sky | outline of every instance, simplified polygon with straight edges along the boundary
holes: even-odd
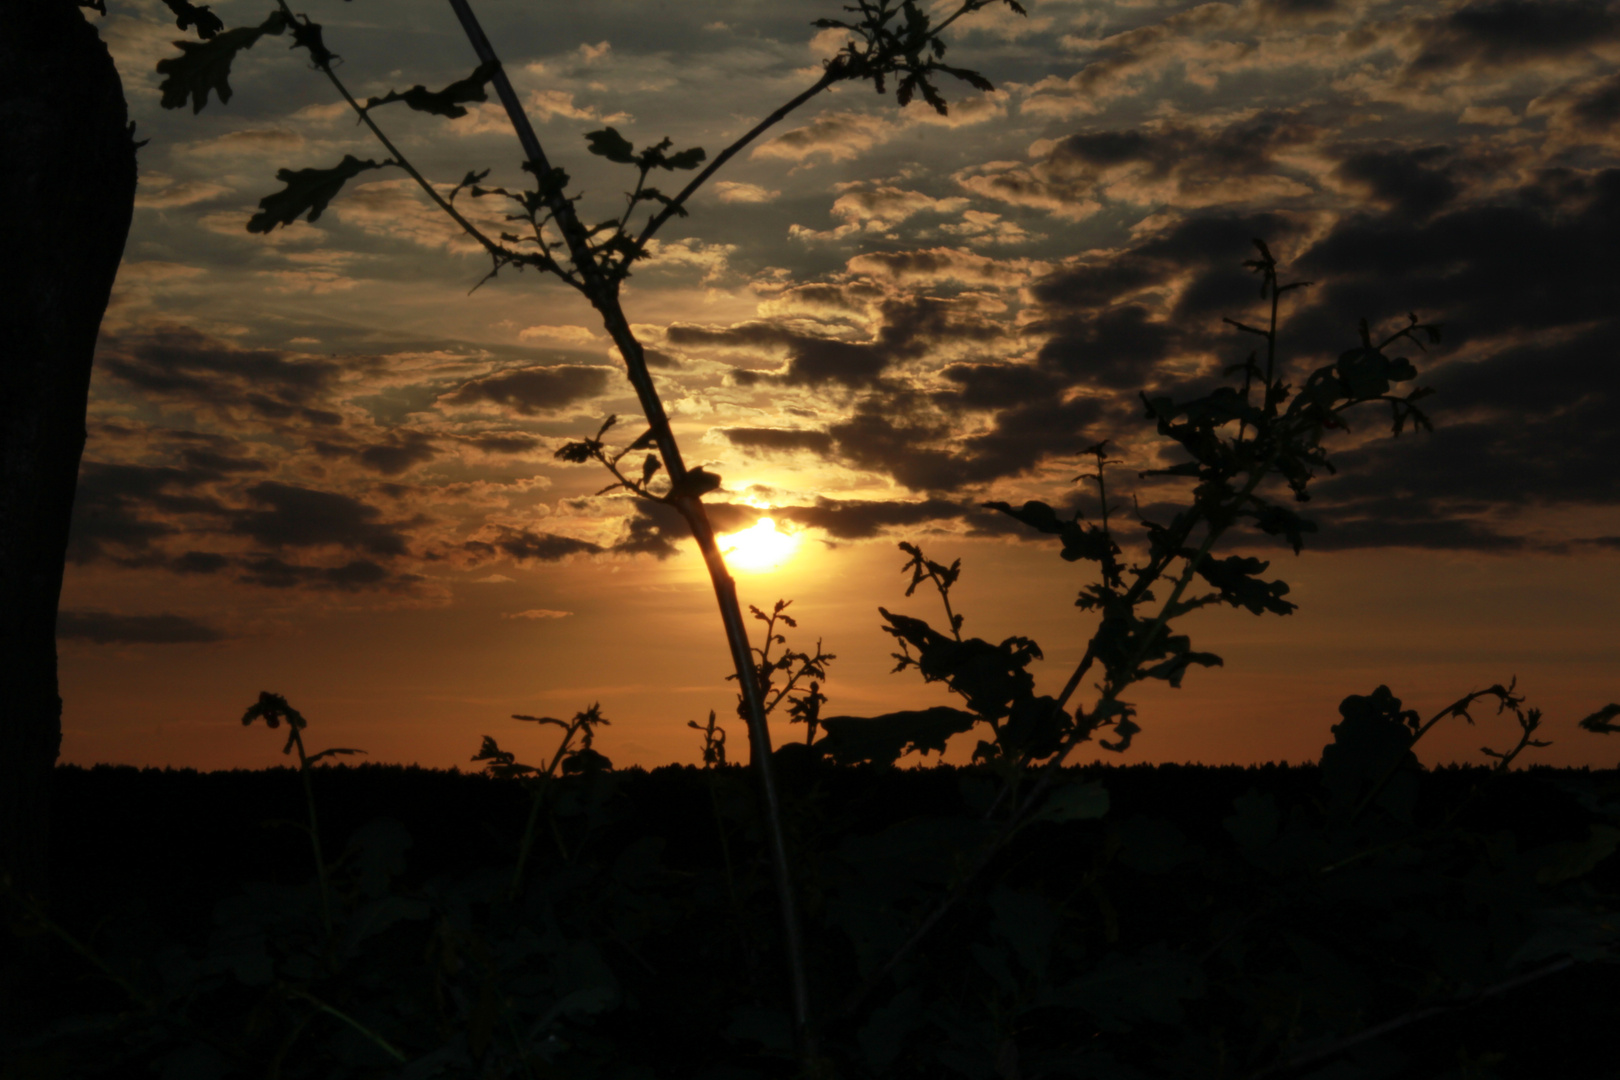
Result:
[[[1143,731],[1123,756],[1085,744],[1069,761],[1247,763],[1315,761],[1346,697],[1384,685],[1426,717],[1465,694],[1515,677],[1554,745],[1521,761],[1613,768],[1620,746],[1575,724],[1620,695],[1620,376],[1620,289],[1620,4],[1564,0],[1467,2],[1026,0],[1027,18],[998,5],[953,26],[946,60],[988,76],[993,92],[941,79],[949,115],[850,83],[815,98],[716,174],[622,292],[687,460],[722,477],[709,512],[727,535],[769,519],[785,538],[768,558],[738,543],[733,571],[745,606],[792,600],[788,646],[831,653],[824,714],[861,716],[953,703],[948,690],[895,667],[878,607],[945,623],[936,595],[905,595],[903,540],[963,569],[951,600],[969,636],[1035,638],[1039,692],[1061,688],[1095,627],[1073,601],[1094,570],[983,502],[1035,499],[1096,514],[1082,449],[1111,439],[1114,522],[1128,554],[1142,550],[1130,506],[1170,508],[1186,489],[1138,473],[1179,460],[1144,419],[1139,390],[1187,395],[1254,347],[1221,319],[1264,320],[1256,278],[1241,265],[1263,238],[1301,289],[1284,300],[1280,352],[1294,381],[1357,344],[1358,319],[1387,334],[1415,316],[1444,326],[1443,344],[1411,355],[1435,430],[1391,437],[1388,412],[1367,412],[1327,443],[1338,471],[1315,479],[1303,553],[1259,533],[1233,534],[1217,552],[1266,558],[1300,607],[1287,617],[1205,608],[1177,625],[1225,665],[1131,690]],[[550,760],[557,734],[510,717],[603,711],[596,747],[618,766],[701,763],[700,723],[715,709],[734,761],[748,759],[726,648],[702,561],[675,515],[615,492],[600,465],[560,462],[553,452],[618,415],[617,447],[643,431],[635,397],[597,316],[572,288],[532,272],[501,271],[395,167],[360,173],[317,219],[258,234],[245,226],[285,170],[388,157],[288,37],[264,37],[234,63],[229,101],[164,110],[155,66],[183,36],[159,0],[111,0],[100,18],[142,140],[135,218],[98,347],[59,628],[65,761],[221,769],[283,765],[280,736],[237,723],[262,690],[284,694],[309,720],[308,744],[366,749],[366,760],[468,769],[484,734],[530,763]],[[719,150],[816,79],[845,37],[811,25],[839,4],[616,0],[567,5],[478,0],[475,6],[552,161],[568,170],[588,221],[620,213],[630,170],[586,153],[586,134],[611,126],[632,142]],[[448,85],[477,65],[447,5],[419,0],[307,0],[356,97]],[[486,184],[523,185],[517,141],[493,100],[451,120],[386,105],[372,115],[440,192],[487,168]],[[1517,725],[1484,706],[1474,726],[1448,719],[1418,745],[1424,763],[1471,762],[1517,741]],[[268,0],[218,0],[227,27],[259,24]],[[505,207],[462,192],[456,205],[498,232]],[[955,738],[942,760],[965,764],[981,731]],[[805,737],[784,715],[771,718],[773,744]]]

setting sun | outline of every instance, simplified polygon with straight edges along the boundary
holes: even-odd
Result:
[[[750,528],[721,538],[721,546],[729,565],[735,568],[754,571],[774,570],[792,556],[799,546],[798,537],[777,531],[773,518],[762,517]]]

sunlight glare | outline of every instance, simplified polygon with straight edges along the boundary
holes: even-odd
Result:
[[[778,569],[799,547],[799,537],[777,531],[773,518],[761,517],[751,528],[719,538],[729,566],[752,571],[764,571]]]

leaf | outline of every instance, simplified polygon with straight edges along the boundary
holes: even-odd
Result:
[[[1536,872],[1536,880],[1543,885],[1552,885],[1583,876],[1609,857],[1620,844],[1620,830],[1608,825],[1593,824],[1588,826],[1589,837],[1583,841],[1563,841],[1551,845],[1536,854],[1541,855],[1541,865]]]
[[[706,159],[706,153],[701,147],[693,147],[662,158],[657,164],[661,167],[670,170],[690,170],[696,167]]]
[[[1256,851],[1271,844],[1277,837],[1280,817],[1275,798],[1270,794],[1260,792],[1257,788],[1252,787],[1234,801],[1234,812],[1222,820],[1223,827],[1244,851]]]
[[[1369,788],[1394,768],[1395,772],[1378,798],[1378,803],[1401,820],[1408,819],[1416,797],[1416,777],[1422,770],[1411,747],[1419,720],[1415,710],[1400,711],[1401,702],[1382,684],[1370,696],[1350,695],[1340,703],[1341,722],[1331,728],[1335,740],[1324,749],[1320,761],[1323,786],[1327,788],[1334,813],[1346,813],[1356,806]]]
[[[983,508],[996,510],[1006,514],[1043,533],[1054,534],[1061,534],[1068,523],[1059,518],[1051,506],[1043,502],[1031,500],[1025,502],[1022,507],[1016,509],[1004,502],[988,502],[980,504]]]
[[[239,51],[250,48],[265,34],[280,35],[288,24],[284,15],[277,10],[257,27],[241,27],[219,34],[204,42],[175,41],[182,55],[161,60],[156,64],[156,73],[167,76],[160,85],[162,107],[166,109],[178,108],[191,99],[194,115],[202,110],[211,91],[217,94],[221,104],[228,103],[232,95],[228,79],[233,61]]]
[[[1185,834],[1173,823],[1164,819],[1142,815],[1133,815],[1119,825],[1120,843],[1119,861],[1131,868],[1145,874],[1161,874],[1169,872],[1188,858],[1188,849]]]
[[[1266,570],[1270,563],[1251,557],[1231,556],[1221,560],[1207,558],[1198,565],[1198,574],[1221,592],[1221,599],[1235,607],[1244,607],[1257,615],[1267,611],[1285,615],[1294,611],[1298,605],[1279,599],[1289,592],[1289,586],[1283,581],[1262,582],[1254,576]]]
[[[1620,715],[1620,704],[1611,703],[1580,721],[1579,725],[1582,729],[1596,733],[1606,734],[1620,731],[1620,726],[1610,722]]]
[[[1092,782],[1077,782],[1053,788],[1039,809],[1026,820],[1028,824],[1044,821],[1051,822],[1063,822],[1079,820],[1094,820],[1102,817],[1107,813],[1110,803],[1108,791],[1099,784]]]
[[[1113,954],[1103,957],[1084,975],[1055,992],[1056,1002],[1084,1010],[1104,1031],[1127,1031],[1146,1022],[1177,1025],[1185,1016],[1181,1001],[1203,996],[1205,985],[1204,974],[1191,957],[1171,951],[1161,942],[1130,957]]]
[[[856,1034],[868,1065],[874,1075],[885,1075],[903,1048],[907,1037],[913,1031],[928,1025],[922,996],[915,987],[907,987],[887,1003],[872,1010],[868,1021]]]
[[[363,894],[371,898],[382,897],[388,890],[388,886],[405,868],[404,852],[413,845],[413,839],[404,825],[396,819],[380,816],[353,832],[347,846],[346,857],[353,860],[358,887]]]
[[[673,485],[667,499],[687,498],[698,498],[719,488],[722,483],[721,478],[700,467],[688,471],[678,484]]]
[[[384,97],[373,97],[367,100],[364,107],[367,111],[381,105],[401,101],[414,110],[455,119],[466,115],[467,111],[461,103],[487,101],[485,86],[499,69],[499,63],[492,61],[480,65],[467,77],[450,84],[440,91],[430,92],[420,83],[404,93],[391,91]]]
[[[1038,892],[1011,889],[1004,884],[998,884],[988,900],[995,914],[991,927],[993,933],[1013,946],[1023,967],[1038,978],[1044,979],[1048,963],[1052,953],[1052,942],[1059,924],[1059,918],[1050,900]]]
[[[343,755],[366,754],[365,750],[345,748],[329,748],[307,757],[305,762],[312,764],[321,759],[333,755]]]
[[[772,1009],[744,1005],[734,1007],[731,1013],[731,1023],[720,1034],[732,1041],[744,1040],[765,1046],[767,1052],[782,1055],[791,1055],[793,1045],[791,1020],[784,1010]]]
[[[287,186],[283,190],[264,197],[259,201],[260,211],[249,220],[247,227],[248,232],[269,234],[277,225],[290,225],[307,212],[307,221],[316,221],[345,183],[362,172],[395,164],[390,160],[379,163],[371,160],[361,161],[351,155],[345,155],[340,165],[327,169],[278,170],[276,178]]]
[[[969,731],[979,721],[977,716],[953,708],[937,706],[925,710],[903,711],[871,717],[844,716],[823,718],[820,723],[826,734],[814,745],[817,750],[830,755],[838,764],[847,765],[868,762],[889,765],[914,750],[925,754],[932,749],[943,754],[948,739],[953,735]]]
[[[636,161],[633,145],[611,126],[603,130],[587,133],[585,137],[589,143],[588,151],[593,154],[606,157],[610,161],[633,165]]]

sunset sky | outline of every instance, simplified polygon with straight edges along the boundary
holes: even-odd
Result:
[[[1256,280],[1240,265],[1267,239],[1290,278],[1317,282],[1286,303],[1282,345],[1294,380],[1355,344],[1358,318],[1388,332],[1415,314],[1445,327],[1444,344],[1414,358],[1436,431],[1390,438],[1388,412],[1364,412],[1302,510],[1321,526],[1301,555],[1261,534],[1236,535],[1221,551],[1267,557],[1300,609],[1287,617],[1207,608],[1179,625],[1226,665],[1132,692],[1143,731],[1123,758],[1087,745],[1071,761],[1247,763],[1315,760],[1344,697],[1383,685],[1424,714],[1515,674],[1555,745],[1523,761],[1613,767],[1620,745],[1574,725],[1620,695],[1620,288],[1620,3],[1026,0],[1027,19],[998,5],[952,27],[948,60],[989,76],[992,94],[942,79],[949,116],[849,83],[810,102],[718,175],[623,290],[688,461],[724,478],[709,505],[723,532],[769,517],[795,541],[775,565],[735,568],[744,604],[793,600],[790,646],[831,652],[828,716],[952,704],[948,691],[893,668],[878,606],[945,623],[934,595],[906,596],[899,540],[964,567],[953,601],[970,636],[1035,638],[1041,692],[1061,688],[1094,626],[1072,603],[1090,568],[981,502],[1038,500],[1095,510],[1079,451],[1107,437],[1126,460],[1108,477],[1121,502],[1166,508],[1181,489],[1136,474],[1174,461],[1143,417],[1137,390],[1196,386],[1253,347],[1220,320],[1264,318]],[[264,38],[235,62],[230,102],[163,110],[154,67],[183,36],[159,0],[112,0],[97,22],[117,61],[142,147],[135,218],[97,356],[60,627],[65,762],[255,768],[284,763],[278,737],[237,723],[262,689],[282,693],[311,720],[310,745],[366,748],[370,760],[468,769],[484,734],[531,763],[549,760],[556,736],[508,718],[514,713],[567,717],[597,701],[610,722],[596,744],[617,766],[701,762],[699,723],[716,709],[735,760],[747,760],[725,645],[702,563],[677,518],[598,491],[611,480],[599,466],[559,463],[552,451],[618,413],[621,446],[643,430],[633,392],[593,310],[556,280],[508,270],[474,291],[490,261],[395,168],[360,174],[320,217],[260,235],[245,228],[278,172],[387,156],[287,36]],[[719,149],[815,79],[844,36],[809,25],[840,4],[732,0],[474,1],[553,162],[570,171],[587,221],[618,214],[633,171],[586,154],[584,134],[611,125],[633,142]],[[358,98],[453,82],[477,64],[445,2],[306,0]],[[452,121],[388,105],[373,115],[441,191],[487,167],[490,184],[523,185],[518,142],[492,102]],[[1472,761],[1515,742],[1517,725],[1482,708],[1478,728],[1448,720],[1419,749],[1424,762]],[[263,22],[270,0],[218,0],[228,28]],[[505,207],[461,194],[457,203],[498,232]],[[954,740],[945,760],[965,763],[978,735]],[[1128,552],[1142,532],[1118,512]],[[780,717],[772,741],[804,739]]]

